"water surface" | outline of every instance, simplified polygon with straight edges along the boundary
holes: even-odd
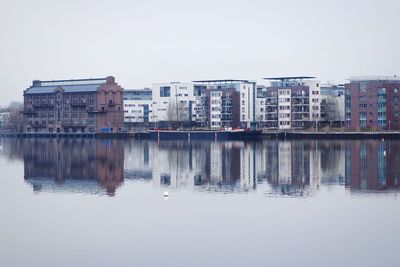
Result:
[[[400,235],[397,229],[400,224],[399,205],[400,141],[355,140],[349,141],[313,141],[309,140],[249,142],[162,142],[86,139],[0,139],[0,213],[0,266],[249,266],[399,266],[397,253]]]

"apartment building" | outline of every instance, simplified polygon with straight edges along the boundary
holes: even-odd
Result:
[[[153,120],[161,127],[171,124],[194,127],[208,127],[214,129],[237,127],[249,127],[255,123],[255,101],[256,83],[251,81],[243,80],[203,80],[190,83],[183,83],[175,82],[171,83],[153,84],[152,88],[153,102]]]
[[[266,87],[261,86],[257,88],[257,119],[259,126],[271,129],[279,129],[283,130],[294,129],[301,129],[316,126],[320,120],[320,87],[319,82],[314,80],[314,77],[301,76],[299,77],[285,77],[263,78],[270,82],[270,85]]]
[[[111,76],[105,78],[70,80],[61,80],[45,81],[35,80],[29,88],[24,91],[24,133],[87,133],[110,132],[114,133],[122,131],[124,126],[123,95],[123,88],[115,82],[115,78]]]
[[[236,127],[249,128],[256,124],[256,82],[247,80],[239,80],[229,79],[227,80],[207,80],[195,81],[193,82],[204,86],[205,100],[208,114],[207,116],[208,126],[213,129]]]
[[[376,76],[374,77],[351,77],[349,83],[345,84],[346,95],[345,102],[346,107],[345,108],[346,116],[345,114],[346,128],[360,129],[364,128],[375,129],[399,130],[399,116],[400,78],[395,76]]]

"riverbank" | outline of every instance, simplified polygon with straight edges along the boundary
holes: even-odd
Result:
[[[115,139],[136,139],[138,140],[147,139],[159,141],[166,140],[211,140],[215,141],[236,140],[251,140],[274,139],[281,139],[279,140],[292,139],[400,139],[400,131],[367,131],[363,132],[355,131],[274,131],[261,131],[241,132],[231,133],[216,131],[142,131],[144,132],[126,133],[70,133],[66,134],[54,133],[32,133],[28,134],[8,133],[0,133],[0,137],[25,138],[92,138]]]
[[[25,134],[19,133],[0,133],[0,137],[24,138],[88,138],[121,139],[125,139],[134,138],[134,133],[23,133]]]

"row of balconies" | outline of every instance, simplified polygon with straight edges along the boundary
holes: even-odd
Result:
[[[28,107],[25,108],[22,113],[27,114],[35,114],[39,112],[41,110],[33,108],[28,106]],[[93,112],[106,112],[106,110],[97,110],[93,107],[89,107],[85,109],[82,111],[90,112],[88,113]]]
[[[89,121],[83,120],[84,121],[80,120],[64,120],[60,123],[64,126],[68,126],[83,125],[90,125],[94,124]]]
[[[35,100],[32,104],[33,107],[40,107],[49,106],[53,106],[60,103],[53,101],[43,101],[35,102]],[[86,99],[82,99],[84,100],[76,100],[68,101],[70,100],[65,100],[64,105],[79,106],[83,105],[84,107],[87,103]]]

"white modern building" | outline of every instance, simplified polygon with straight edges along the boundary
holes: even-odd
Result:
[[[161,125],[166,123],[175,122],[179,122],[179,125],[188,126],[209,127],[215,129],[234,127],[251,127],[256,121],[255,115],[256,103],[256,82],[245,80],[203,80],[189,83],[183,83],[177,82],[153,84],[152,88],[153,104],[153,120]]]
[[[142,124],[144,125],[150,123],[154,121],[153,114],[153,109],[152,90],[149,88],[142,89],[125,89],[123,97],[124,99],[124,116],[125,126],[130,127],[137,126]]]
[[[193,117],[196,121],[197,117],[196,103],[197,105],[199,100],[195,93],[195,83],[188,83],[172,82],[170,83],[158,83],[152,85],[153,99],[153,118],[157,123],[166,122],[181,122],[190,124],[193,120]]]

